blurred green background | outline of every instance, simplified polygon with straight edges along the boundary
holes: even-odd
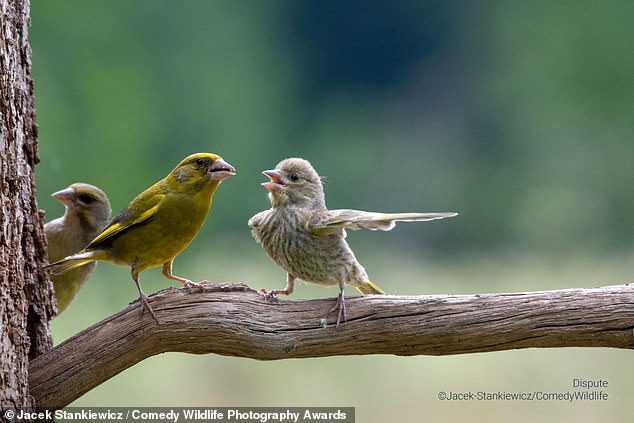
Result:
[[[49,194],[79,180],[97,185],[108,193],[115,213],[188,154],[207,150],[221,155],[239,171],[216,192],[213,210],[197,239],[174,261],[176,275],[222,282],[244,281],[254,289],[283,287],[285,276],[252,240],[246,223],[249,217],[268,206],[261,173],[289,155],[307,158],[326,179],[328,206],[381,211],[458,211],[460,217],[424,224],[401,224],[391,233],[351,233],[348,239],[374,281],[391,294],[485,293],[599,286],[632,282],[634,187],[634,4],[630,1],[583,2],[325,1],[79,1],[32,0],[31,40],[41,161],[37,169],[38,201],[50,221],[64,210]],[[163,354],[136,365],[74,402],[79,406],[293,406],[356,406],[358,422],[408,421],[451,419],[532,421],[577,420],[625,421],[634,418],[632,352],[604,349],[518,350],[449,357],[411,357],[371,356],[265,362],[208,355]],[[127,269],[102,263],[75,302],[51,325],[56,343],[128,305],[138,295]],[[609,400],[601,403],[525,402],[441,402],[437,391],[569,391],[573,378],[608,379]],[[300,284],[291,299],[335,297],[337,290]],[[170,285],[155,268],[142,274],[143,287],[149,294]]]

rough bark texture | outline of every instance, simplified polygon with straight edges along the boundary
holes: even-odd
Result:
[[[141,318],[138,302],[82,332],[32,361],[30,375],[31,391],[40,407],[52,408],[63,407],[94,387],[145,358],[168,351],[202,354],[211,353],[264,360],[366,354],[421,355],[445,355],[539,347],[606,347],[634,349],[634,285],[524,293],[450,296],[366,296],[347,299],[348,320],[337,329],[331,324],[324,326],[323,318],[336,300],[281,301],[269,302],[244,285],[209,286],[202,292],[195,289],[166,290],[152,296],[152,304],[160,323],[155,322],[147,313]]]
[[[35,198],[34,175],[34,166],[39,161],[37,153],[37,129],[35,118],[33,83],[31,76],[31,50],[27,40],[29,21],[29,0],[0,0],[0,206],[0,409],[29,407],[33,405],[28,388],[28,368],[29,356],[34,357],[48,350],[52,344],[47,322],[54,311],[52,306],[53,290],[42,267],[46,256],[42,217],[38,211]]]

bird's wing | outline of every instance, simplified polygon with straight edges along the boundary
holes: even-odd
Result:
[[[249,227],[253,228],[258,227],[266,215],[270,213],[270,210],[266,210],[258,213],[250,218],[248,222]]]
[[[350,229],[354,230],[363,229],[388,231],[392,229],[397,221],[424,221],[440,219],[456,216],[458,214],[453,212],[429,213],[380,213],[346,209],[341,209],[337,210],[329,210],[326,214],[316,215],[308,222],[307,227],[311,232],[323,234],[333,233],[342,229]]]
[[[89,244],[85,249],[91,249],[108,240],[131,227],[146,221],[155,215],[161,203],[165,196],[163,193],[150,192],[146,191],[138,196],[131,204],[120,213],[114,217],[108,226],[94,239]]]

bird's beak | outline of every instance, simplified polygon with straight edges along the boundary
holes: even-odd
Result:
[[[286,185],[287,185],[283,178],[282,173],[277,169],[272,170],[266,170],[262,172],[265,175],[271,180],[260,185],[264,186],[269,192],[279,191],[283,190]]]
[[[209,172],[212,180],[216,180],[221,181],[227,178],[235,175],[235,168],[231,165],[221,159],[217,159],[219,160],[215,160],[210,168]]]
[[[63,204],[69,206],[74,202],[75,194],[74,190],[70,187],[59,191],[52,194],[52,197],[56,198],[58,200]]]

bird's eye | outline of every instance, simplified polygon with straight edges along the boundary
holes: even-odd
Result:
[[[196,161],[196,165],[201,166],[204,164],[204,159],[200,158],[199,157]]]
[[[296,181],[295,182],[299,180],[300,178],[299,174],[295,173],[292,173],[289,177],[292,181]]]
[[[81,194],[79,197],[80,202],[84,203],[85,204],[89,204],[97,200],[96,199],[96,198],[91,195],[87,194]]]

